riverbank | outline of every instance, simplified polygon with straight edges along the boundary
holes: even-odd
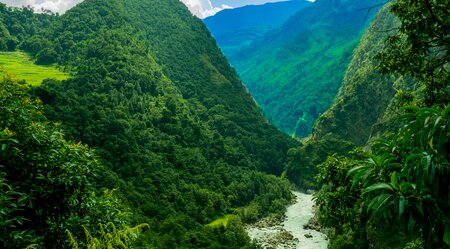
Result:
[[[314,215],[314,204],[312,200],[312,195],[294,191],[293,194],[295,195],[296,199],[295,203],[289,206],[286,211],[284,220],[277,222],[267,222],[266,220],[262,220],[256,224],[248,225],[246,229],[251,239],[254,239],[265,248],[290,249],[326,249],[328,245],[328,241],[326,235],[315,230],[304,229],[304,227]]]

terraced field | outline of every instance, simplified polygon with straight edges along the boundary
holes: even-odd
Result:
[[[40,85],[44,79],[49,78],[53,78],[59,80],[64,80],[69,78],[69,74],[61,71],[54,65],[46,66],[40,65],[36,65],[31,57],[27,54],[23,52],[19,51],[13,52],[0,52],[0,78],[7,74],[11,74],[15,78],[19,80],[24,80],[28,83],[34,86]]]

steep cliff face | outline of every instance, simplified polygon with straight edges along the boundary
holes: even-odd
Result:
[[[349,141],[359,146],[365,145],[374,130],[373,126],[380,122],[387,119],[389,115],[389,111],[388,106],[392,103],[395,92],[395,89],[410,88],[412,84],[411,80],[391,75],[384,75],[377,71],[378,61],[374,58],[377,54],[384,46],[385,39],[394,32],[398,22],[396,18],[389,12],[388,7],[380,11],[371,25],[362,38],[347,69],[342,86],[333,104],[317,121],[314,127],[312,139],[316,140],[320,139],[328,134],[332,134],[343,140]]]
[[[376,16],[368,29],[363,36],[353,55],[352,59],[347,68],[341,88],[331,107],[319,117],[314,126],[312,135],[304,146],[290,150],[291,159],[286,168],[286,174],[290,180],[303,187],[309,187],[315,184],[313,178],[317,172],[317,165],[325,161],[328,156],[335,154],[345,155],[356,146],[365,146],[371,137],[379,136],[388,130],[395,131],[397,127],[396,120],[391,119],[395,103],[395,89],[414,89],[412,79],[380,74],[376,68],[379,62],[374,58],[384,46],[385,39],[393,32],[398,23],[397,19],[390,13],[388,8],[384,7]]]

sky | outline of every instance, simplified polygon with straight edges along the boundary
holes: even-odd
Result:
[[[35,8],[37,10],[39,10],[43,8],[49,10],[53,12],[63,12],[72,7],[78,3],[84,1],[82,0],[0,0],[0,2],[5,3],[12,6],[31,6]]]
[[[186,4],[193,14],[200,18],[204,18],[213,15],[218,12],[224,9],[240,7],[246,5],[250,5],[263,4],[268,2],[272,2],[283,1],[281,0],[180,0]]]
[[[190,9],[193,14],[200,18],[204,18],[213,15],[219,11],[224,9],[231,8],[240,7],[245,5],[256,4],[262,4],[268,2],[276,2],[282,0],[180,0]],[[78,3],[84,0],[0,0],[0,2],[5,3],[12,6],[33,6],[37,11],[43,8],[54,12],[59,12],[61,13],[69,9]]]

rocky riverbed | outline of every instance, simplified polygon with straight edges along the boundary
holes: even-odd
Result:
[[[273,221],[262,220],[255,224],[247,226],[247,231],[250,237],[251,238],[256,240],[265,248],[290,249],[327,249],[328,241],[326,235],[318,231],[306,229],[304,227],[314,215],[314,205],[312,199],[312,195],[299,192],[292,192],[296,197],[296,202],[288,207],[285,216],[285,220]]]

